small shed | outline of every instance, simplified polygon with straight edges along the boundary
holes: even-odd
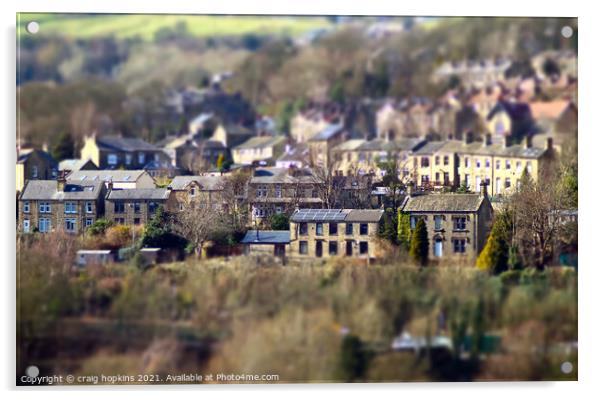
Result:
[[[115,261],[115,257],[111,250],[78,250],[76,254],[76,264],[81,267],[83,267],[94,264],[100,265]]]
[[[290,243],[290,232],[287,230],[280,231],[274,230],[248,230],[241,242],[244,246],[244,253],[248,255],[270,255],[282,257],[286,256],[286,250]]]
[[[140,253],[145,260],[147,264],[155,264],[159,262],[160,262],[161,248],[140,248]]]

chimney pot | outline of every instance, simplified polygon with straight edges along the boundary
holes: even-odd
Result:
[[[486,181],[482,181],[480,184],[480,193],[482,197],[487,197],[488,195],[487,188],[488,184]]]
[[[532,147],[532,137],[529,135],[527,135],[524,140],[524,147],[527,149]]]
[[[484,140],[483,142],[485,147],[486,147],[492,144],[492,135],[488,133],[488,134],[485,135]]]
[[[551,151],[552,151],[554,147],[553,146],[553,139],[552,137],[548,137],[546,143],[546,150]]]

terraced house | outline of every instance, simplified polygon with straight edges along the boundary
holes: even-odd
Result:
[[[168,187],[173,192],[174,200],[170,205],[175,206],[175,210],[185,210],[189,205],[193,204],[200,207],[210,207],[217,210],[225,209],[226,205],[223,196],[225,180],[224,176],[176,176],[172,181]]]
[[[44,233],[55,231],[65,231],[69,233],[81,233],[97,219],[102,216],[104,209],[104,197],[107,190],[101,181],[83,183],[65,180],[62,175],[56,180],[28,180],[19,199],[18,222],[18,230],[24,233],[37,231]]]
[[[297,208],[321,208],[323,204],[320,194],[320,183],[311,171],[304,169],[262,168],[256,170],[248,185],[248,199],[252,214],[252,221],[260,223],[269,219],[272,215],[282,213],[289,215]]]
[[[401,210],[410,215],[410,229],[414,229],[418,220],[423,218],[427,227],[430,250],[430,257],[435,259],[459,257],[476,257],[484,247],[489,233],[493,217],[493,209],[487,194],[487,185],[483,182],[479,193],[471,194],[426,194],[407,197]]]
[[[120,168],[129,169],[144,169],[145,166],[153,161],[159,161],[169,158],[161,149],[139,138],[132,138],[117,136],[99,136],[93,135],[85,138],[84,145],[81,150],[80,159],[90,159],[101,169],[116,169]]]
[[[105,205],[105,218],[110,221],[119,224],[135,225],[146,224],[153,216],[159,206],[169,207],[173,206],[174,200],[172,190],[168,188],[146,188],[134,189],[114,190],[109,185],[109,191],[106,196]]]
[[[290,230],[290,256],[311,257],[332,257],[343,256],[373,259],[379,257],[379,249],[377,243],[377,236],[384,211],[380,210],[340,209],[300,209],[295,211],[291,217]]]

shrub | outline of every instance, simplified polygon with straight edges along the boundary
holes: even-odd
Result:
[[[287,215],[281,213],[279,214],[275,214],[271,216],[270,221],[270,226],[272,230],[289,230],[290,226],[289,225],[289,219]]]
[[[104,234],[107,229],[113,225],[113,223],[107,219],[101,218],[102,219],[97,219],[87,230],[88,234],[92,235],[93,236]]]

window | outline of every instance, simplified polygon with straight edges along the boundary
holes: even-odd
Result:
[[[338,251],[338,242],[336,241],[330,241],[329,243],[328,252],[329,250],[329,255],[337,255]]]
[[[65,227],[66,231],[71,232],[75,232],[76,230],[76,219],[74,218],[68,218],[66,219],[65,220]]]
[[[449,177],[449,173],[448,172],[444,172],[444,183],[445,185],[449,185],[450,183]]]
[[[64,212],[67,214],[73,213],[77,213],[77,206],[75,202],[65,202],[64,205]]]
[[[417,219],[416,217],[412,216],[410,218],[410,228],[413,229],[416,227]]]
[[[23,204],[23,212],[25,213],[29,213],[30,211],[30,205],[29,201],[24,201]]]
[[[421,183],[424,187],[424,185],[428,185],[429,181],[430,180],[428,175],[422,175],[421,178]]]
[[[345,255],[348,256],[352,256],[353,254],[353,241],[349,240],[347,240],[346,243]]]
[[[500,169],[501,165],[501,164],[500,160],[496,160],[495,165],[495,169],[498,170]]]
[[[142,165],[145,163],[145,154],[143,153],[139,153],[138,156],[138,162],[141,166]]]
[[[50,213],[51,211],[51,206],[49,202],[40,202],[39,205],[39,212],[42,213]]]
[[[477,169],[481,167],[481,161],[480,159],[476,159],[476,167]]]
[[[488,159],[485,159],[485,168],[489,169],[491,165],[490,163],[490,159],[486,158]]]
[[[465,176],[465,180],[464,182],[467,188],[470,188],[470,174],[466,174]]]
[[[360,235],[367,235],[368,233],[368,224],[366,223],[361,223],[360,226]]]
[[[338,224],[336,223],[329,223],[329,235],[333,236],[338,234]]]
[[[141,211],[141,206],[139,202],[135,202],[133,203],[134,213],[139,214]]]
[[[510,160],[506,160],[506,169],[509,170],[511,169],[511,162]]]
[[[429,165],[429,158],[427,157],[422,157],[421,160],[421,167],[428,167]]]
[[[114,205],[114,213],[124,213],[125,211],[125,204],[122,202],[115,202]]]
[[[434,218],[435,226],[435,230],[441,230],[442,228],[442,224],[443,216],[441,215],[435,215]]]
[[[453,243],[454,253],[465,253],[466,251],[466,239],[452,239]]]
[[[256,197],[267,197],[267,186],[263,185],[259,185],[257,188],[256,193]]]
[[[439,179],[440,175],[437,171],[435,174],[435,181],[438,182],[439,182]]]
[[[510,178],[506,178],[505,181],[505,188],[508,189],[511,187],[511,180]]]
[[[277,214],[281,214],[282,212],[282,206],[276,206],[275,209],[275,213]]]
[[[281,198],[282,196],[282,186],[280,184],[276,184],[274,189],[275,193],[274,193],[276,198]]]
[[[126,154],[125,157],[125,163],[126,165],[130,165],[132,162],[132,155],[130,154]]]
[[[527,161],[526,164],[526,169],[528,173],[531,173],[532,169],[532,165],[531,161]]]
[[[367,254],[368,252],[368,242],[364,241],[363,241],[359,243],[359,250],[360,254]]]
[[[117,224],[125,224],[125,219],[123,218],[114,218],[114,222]]]
[[[38,178],[38,170],[37,166],[32,166],[31,174],[31,178],[34,179]]]
[[[519,172],[520,173],[522,169],[522,165],[521,161],[517,161],[516,164],[516,168],[517,172]]]
[[[107,163],[110,165],[117,165],[118,161],[118,158],[116,154],[108,154],[107,157]]]
[[[265,204],[259,204],[254,207],[254,215],[257,217],[265,217],[267,213]]]
[[[464,163],[466,168],[470,167],[470,159],[469,157],[465,157],[464,159]]]
[[[48,218],[40,218],[38,224],[38,228],[40,232],[47,232],[51,231],[51,220]]]
[[[303,222],[299,224],[299,234],[302,235],[307,235],[308,233],[308,224],[305,222]]]
[[[345,230],[345,234],[348,235],[353,235],[353,224],[351,223],[346,223]]]
[[[454,230],[466,230],[466,217],[457,217],[455,218],[454,219]]]
[[[195,187],[191,187],[189,192],[191,197],[194,197],[196,195],[196,191]]]
[[[440,157],[439,156],[435,156],[435,157],[434,161],[435,165],[439,165],[440,161]]]
[[[443,161],[444,165],[448,165],[449,163],[449,156],[444,156]]]
[[[480,190],[481,181],[481,177],[480,176],[476,176],[475,181],[475,189]]]
[[[308,242],[306,241],[300,241],[299,244],[299,254],[308,254]]]
[[[23,232],[25,233],[29,233],[30,229],[30,223],[29,219],[24,219],[23,222]]]
[[[86,212],[87,213],[92,213],[93,211],[93,203],[91,202],[86,202],[85,206]]]
[[[323,223],[318,222],[317,224],[316,222],[316,235],[323,235]]]
[[[148,205],[148,212],[152,214],[154,214],[159,205],[157,202],[149,202]]]
[[[91,218],[86,218],[85,221],[85,226],[88,227],[92,225],[93,223],[93,219]]]
[[[497,176],[495,183],[495,190],[496,194],[500,194],[501,192],[501,179],[498,177]]]
[[[134,218],[134,225],[139,225],[141,220],[140,218]]]

